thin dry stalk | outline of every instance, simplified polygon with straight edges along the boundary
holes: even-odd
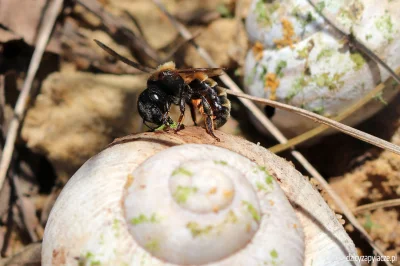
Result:
[[[399,207],[400,205],[400,199],[395,199],[391,200],[388,200],[376,202],[359,206],[355,208],[354,209],[353,211],[356,215],[364,212],[374,210],[380,208]]]
[[[4,75],[0,75],[0,125],[4,124],[3,123],[4,117],[4,112],[6,104],[5,101],[5,77]]]
[[[353,225],[367,240],[370,245],[377,251],[377,253],[383,256],[383,252],[376,246],[372,239],[358,221],[351,211],[342,200],[339,195],[337,195],[325,180],[311,164],[306,159],[302,154],[297,151],[292,151],[291,153],[314,178],[319,181],[322,186],[332,198],[337,206],[342,210],[342,212]],[[251,111],[262,125],[269,130],[271,129],[271,134],[281,143],[287,142],[287,138],[275,127],[270,120],[266,118],[264,114],[250,100],[238,99]],[[184,38],[191,39],[191,33],[168,12],[160,0],[152,0],[170,20]],[[199,46],[193,41],[191,41],[192,44],[207,63],[212,67],[218,67],[209,55],[203,48]],[[228,75],[222,75],[220,78],[231,91],[240,92],[242,91],[240,89]],[[386,265],[392,265],[388,261]]]
[[[41,61],[42,56],[44,52],[50,36],[57,17],[63,5],[63,0],[54,0],[49,7],[44,16],[45,20],[40,30],[37,41],[35,50],[33,54],[26,78],[21,92],[19,96],[15,107],[13,120],[11,120],[3,153],[0,164],[0,189],[2,188],[13,154],[15,142],[21,122],[23,119],[29,101],[29,97],[33,81]]]
[[[381,148],[392,152],[400,155],[400,147],[394,144],[374,136],[341,123],[323,116],[306,110],[301,108],[296,107],[286,104],[270,100],[249,95],[242,93],[233,92],[228,90],[227,93],[233,95],[251,100],[257,102],[268,105],[288,111],[305,117],[318,123],[323,124],[336,129],[344,133]]]

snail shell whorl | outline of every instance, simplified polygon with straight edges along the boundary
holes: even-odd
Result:
[[[133,181],[128,183],[125,199],[125,213],[130,231],[141,247],[156,257],[167,262],[186,265],[199,265],[226,259],[225,263],[230,264],[239,259],[247,266],[257,262],[261,263],[271,260],[284,261],[283,257],[279,258],[293,243],[299,244],[302,240],[302,231],[293,227],[295,216],[293,212],[289,218],[278,208],[267,201],[271,194],[279,194],[278,198],[285,201],[285,198],[274,182],[272,177],[261,167],[242,156],[222,148],[206,145],[189,144],[170,148],[155,155],[139,166],[132,174]],[[291,239],[289,243],[275,240],[265,244],[265,236],[253,237],[262,227],[260,234],[266,234],[267,230],[275,231],[274,224],[267,221],[277,219],[288,226],[287,230],[292,230],[297,237]],[[302,260],[302,248],[292,262],[294,266]],[[260,248],[265,251],[254,256]],[[251,251],[252,256],[247,255]]]

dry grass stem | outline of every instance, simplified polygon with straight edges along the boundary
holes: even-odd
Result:
[[[63,0],[54,0],[50,5],[46,13],[43,17],[45,19],[41,27],[36,44],[36,46],[29,66],[27,76],[25,80],[20,94],[17,101],[14,112],[14,116],[10,123],[9,127],[6,138],[7,137],[2,156],[0,164],[0,189],[2,188],[12,157],[16,138],[18,134],[19,128],[29,102],[29,97],[33,81],[39,66],[54,25],[57,17],[63,5]]]
[[[379,208],[383,208],[396,207],[400,206],[400,197],[399,199],[395,199],[382,201],[372,203],[363,205],[357,207],[353,209],[354,214],[359,214],[367,211],[371,211]]]
[[[243,93],[239,93],[231,91],[227,91],[228,94],[233,95],[251,100],[257,102],[288,111],[303,116],[312,120],[315,122],[323,124],[336,129],[344,133],[381,148],[392,152],[400,155],[400,147],[394,144],[377,137],[373,136],[369,134],[346,125],[318,114],[296,107],[286,104],[262,98],[251,96]]]

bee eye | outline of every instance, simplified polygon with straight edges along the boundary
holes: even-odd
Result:
[[[151,94],[151,96],[152,100],[157,101],[161,98],[156,94]]]

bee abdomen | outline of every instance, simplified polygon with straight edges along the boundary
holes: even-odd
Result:
[[[215,85],[214,90],[216,91],[218,99],[219,99],[221,106],[220,110],[215,114],[213,114],[217,117],[214,119],[214,125],[217,129],[218,128],[222,126],[226,123],[230,116],[231,107],[231,103],[227,97],[226,89]]]

